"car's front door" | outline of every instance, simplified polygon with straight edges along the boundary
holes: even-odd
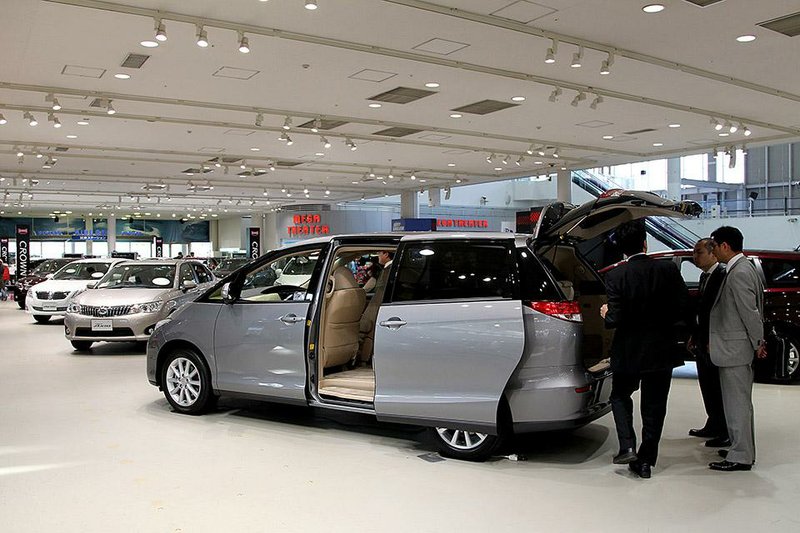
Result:
[[[516,296],[514,241],[510,239],[498,240],[404,240],[392,264],[389,284],[377,317],[373,360],[376,377],[375,411],[380,420],[396,420],[495,433],[499,405],[508,380],[521,359],[524,342],[523,314],[520,301]]]
[[[302,261],[316,261],[320,254],[321,246],[283,253],[270,260],[257,262],[239,274],[230,285],[230,298],[234,301],[223,306],[216,321],[214,341],[219,389],[295,401],[305,401],[306,372],[305,353],[306,322],[318,276],[317,270],[303,286],[274,285],[277,277],[274,271],[276,264],[285,264],[288,257]]]

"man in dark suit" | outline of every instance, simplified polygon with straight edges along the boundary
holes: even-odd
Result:
[[[708,464],[712,470],[727,471],[750,470],[755,460],[754,413],[752,403],[753,365],[754,357],[763,358],[767,356],[764,340],[763,315],[763,284],[754,266],[742,253],[743,237],[740,231],[734,227],[722,226],[710,234],[716,245],[713,252],[719,261],[727,263],[727,272],[710,313],[709,343],[711,360],[719,369],[726,422],[731,442],[729,450],[720,450],[720,454],[725,460]]]
[[[673,368],[683,364],[677,349],[675,326],[684,316],[687,298],[687,290],[677,266],[671,261],[655,260],[646,255],[646,233],[643,219],[621,225],[616,232],[616,241],[629,261],[608,272],[606,276],[608,303],[600,308],[607,328],[616,328],[611,347],[611,368],[613,372],[611,402],[621,451],[613,459],[614,464],[628,464],[631,471],[643,478],[649,478],[657,460],[658,448],[667,408],[667,402]],[[631,396],[641,386],[642,443],[636,452],[636,436],[633,424],[633,403]]]
[[[696,358],[698,380],[704,405],[707,415],[707,419],[703,428],[690,430],[688,435],[710,439],[705,444],[710,447],[724,447],[730,445],[724,413],[722,395],[718,368],[711,362],[709,354],[709,319],[712,306],[716,298],[725,275],[725,269],[713,254],[715,243],[710,237],[697,241],[693,251],[694,264],[703,271],[700,277],[696,310],[688,346]]]

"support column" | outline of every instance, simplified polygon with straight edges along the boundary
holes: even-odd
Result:
[[[264,214],[262,226],[262,245],[263,249],[262,253],[265,253],[266,251],[275,249],[279,247],[280,239],[278,232],[277,219],[279,215],[275,212],[269,212]]]
[[[108,251],[109,255],[116,250],[116,217],[114,213],[110,213],[107,219],[107,237]]]
[[[220,246],[219,239],[219,219],[209,220],[209,237],[211,242],[212,248],[212,255],[219,251]]]
[[[440,207],[441,203],[441,189],[437,187],[432,187],[428,189],[428,195],[429,199],[428,204],[430,208]]]
[[[93,233],[93,217],[85,217],[85,228],[87,232],[86,247],[86,255],[92,255],[93,251],[93,243],[92,239]]]
[[[669,158],[667,161],[667,198],[676,201],[680,201],[682,193],[681,187],[680,158]]]
[[[559,170],[557,173],[557,200],[561,202],[570,203],[572,202],[571,187],[572,189],[571,171],[567,170]]]
[[[401,207],[400,212],[401,218],[419,218],[419,203],[417,190],[402,192],[401,195]]]

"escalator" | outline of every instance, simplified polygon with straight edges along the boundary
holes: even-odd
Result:
[[[646,222],[647,233],[670,249],[691,249],[700,237],[673,219],[665,217],[647,217]],[[623,188],[616,185],[607,178],[599,176],[589,171],[583,170],[571,171],[572,182],[594,196],[599,196],[612,189]]]

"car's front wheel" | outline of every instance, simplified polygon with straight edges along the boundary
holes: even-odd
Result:
[[[17,303],[20,309],[25,309],[25,302],[26,298],[24,296],[17,298]]]
[[[162,367],[161,383],[166,399],[175,410],[183,414],[197,415],[205,413],[215,405],[217,398],[213,393],[209,371],[203,361],[194,351],[187,349],[177,349],[168,355]]]
[[[51,317],[50,315],[33,315],[34,319],[37,323],[48,323]]]

